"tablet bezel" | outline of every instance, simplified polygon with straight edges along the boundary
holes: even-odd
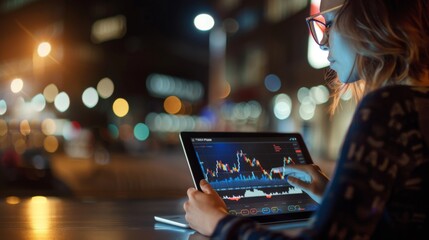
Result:
[[[200,191],[199,183],[201,179],[204,179],[204,175],[202,171],[191,140],[193,138],[286,138],[296,138],[300,146],[303,155],[307,164],[313,164],[313,161],[310,155],[307,147],[301,134],[296,132],[280,133],[282,132],[208,132],[193,132],[186,131],[180,132],[179,136],[192,178],[195,187]],[[308,210],[308,211],[274,214],[267,215],[247,216],[261,223],[279,223],[305,220],[309,218],[314,214],[315,210]]]

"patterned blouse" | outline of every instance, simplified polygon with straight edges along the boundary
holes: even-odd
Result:
[[[400,239],[429,239],[429,146],[429,87],[415,87],[398,85],[381,88],[366,95],[357,107],[343,144],[337,164],[335,173],[325,194],[322,202],[312,221],[311,226],[304,230],[298,236],[288,237],[281,232],[269,230],[249,219],[240,217],[228,216],[221,220],[217,226],[213,235],[213,239]]]

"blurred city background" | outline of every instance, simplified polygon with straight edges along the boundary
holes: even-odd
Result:
[[[355,106],[349,93],[341,100],[341,108],[331,117],[328,112],[331,92],[324,80],[328,55],[312,42],[304,18],[317,12],[319,1],[295,0],[93,0],[82,1],[62,0],[1,0],[0,5],[0,27],[3,35],[0,39],[0,196],[16,199],[25,196],[50,195],[94,199],[100,198],[127,199],[183,197],[192,183],[178,137],[179,131],[241,131],[302,132],[315,161],[325,167],[328,172],[332,171],[340,145]]]

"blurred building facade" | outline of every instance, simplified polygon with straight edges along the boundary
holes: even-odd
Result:
[[[311,153],[318,159],[327,160],[336,160],[339,148],[356,104],[351,99],[351,93],[343,97],[340,109],[332,116],[328,113],[331,93],[324,79],[326,69],[327,53],[314,44],[309,34],[305,21],[306,17],[317,12],[320,1],[283,0],[255,1],[212,1],[218,26],[225,32],[226,37],[223,78],[217,79],[219,95],[216,112],[218,117],[215,128],[222,130],[255,131],[292,131],[302,133],[309,145]]]
[[[308,31],[304,20],[311,10],[311,1],[292,0],[152,1],[103,1],[39,0],[1,1],[0,25],[5,35],[0,41],[0,88],[0,147],[3,151],[11,149],[20,154],[36,147],[48,153],[64,152],[75,157],[89,157],[98,152],[115,151],[134,153],[178,147],[177,133],[184,130],[231,131],[297,131],[303,133],[315,157],[334,160],[355,104],[345,100],[343,109],[331,118],[328,114],[329,94],[323,79],[324,69],[314,69],[308,62]],[[215,28],[224,34],[224,38],[214,40],[210,38],[211,32],[198,32],[192,24],[194,16],[201,12],[211,13],[216,20]],[[42,43],[48,43],[48,54],[44,55]],[[213,51],[217,44],[224,44],[219,53]]]

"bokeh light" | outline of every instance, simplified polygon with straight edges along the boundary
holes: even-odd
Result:
[[[15,205],[20,203],[20,198],[16,196],[7,196],[5,200],[7,204],[14,205]]]
[[[1,101],[0,99],[0,115],[2,115],[6,113],[7,109],[7,105],[6,101],[2,99]]]
[[[43,42],[38,45],[37,52],[40,57],[45,57],[49,55],[51,51],[51,44],[48,42]]]
[[[129,109],[129,105],[127,101],[125,99],[121,98],[117,98],[114,102],[112,108],[115,115],[119,117],[123,117],[128,114]]]
[[[252,100],[248,102],[248,104],[250,107],[251,111],[250,118],[256,119],[260,117],[262,113],[262,108],[261,104],[258,101]]]
[[[202,83],[198,81],[193,81],[172,76],[161,74],[152,73],[147,77],[146,81],[146,85],[148,92],[152,95],[157,97],[161,97],[176,96],[182,99],[186,99],[192,101],[198,101],[202,99],[204,95],[204,88]]]
[[[31,103],[32,106],[35,111],[39,112],[43,111],[46,105],[46,101],[44,96],[42,95],[44,94],[39,93],[32,98]]]
[[[29,135],[31,131],[30,122],[29,124],[28,120],[22,120],[20,123],[20,133],[25,136]]]
[[[224,82],[222,91],[220,97],[221,99],[225,99],[226,98],[230,95],[231,91],[231,86],[228,82]]]
[[[164,109],[167,113],[174,114],[178,113],[180,110],[182,106],[181,100],[178,97],[174,96],[170,96],[166,98],[164,102]]]
[[[59,146],[59,142],[57,138],[54,136],[47,136],[44,140],[44,148],[47,152],[52,153],[56,152]]]
[[[277,92],[281,87],[281,81],[279,77],[277,75],[273,74],[270,74],[266,76],[264,80],[265,87],[271,92]]]
[[[311,96],[307,96],[305,97],[304,97],[299,108],[299,116],[304,120],[309,120],[313,118],[315,113],[316,108],[316,104]]]
[[[150,130],[154,132],[167,132],[182,131],[200,129],[208,130],[210,127],[205,117],[197,116],[179,115],[175,115],[163,113],[157,113],[151,112],[146,116],[145,121]]]
[[[51,135],[55,134],[56,130],[56,124],[54,120],[48,118],[48,119],[43,120],[41,126],[41,131],[46,135]]]
[[[56,85],[54,84],[48,84],[44,89],[43,94],[47,102],[51,103],[54,102],[56,96],[58,95],[59,91]]]
[[[95,88],[91,87],[90,87],[86,89],[85,90],[82,95],[82,100],[85,106],[89,108],[91,108],[95,107],[99,100],[99,96]]]
[[[114,85],[113,81],[109,78],[108,79],[107,77],[100,80],[97,85],[97,91],[100,97],[104,99],[106,99],[108,98],[113,94],[114,90]]]
[[[19,92],[23,89],[24,83],[22,79],[18,78],[17,78],[13,80],[12,81],[10,87],[12,92],[14,93],[18,93]]]
[[[55,108],[59,111],[62,112],[66,112],[70,105],[70,100],[68,94],[64,92],[60,92],[55,98],[54,103]]]
[[[232,115],[233,113],[233,119],[238,120],[245,120],[249,118],[251,114],[251,109],[250,105],[247,104],[247,102],[239,102],[241,103],[237,103],[233,108],[233,110]]]
[[[286,94],[283,93],[279,94],[274,97],[273,104],[274,105],[273,110],[275,117],[281,120],[287,119],[290,115],[292,110],[292,103],[291,98]]]
[[[203,13],[198,15],[194,18],[194,24],[197,29],[203,31],[207,31],[213,28],[215,22],[212,16],[208,14]]]
[[[310,90],[310,95],[315,102],[317,104],[321,104],[326,103],[329,99],[329,91],[325,86],[321,85],[313,87]]]
[[[301,102],[305,99],[304,98],[309,96],[310,92],[310,90],[306,87],[302,87],[298,90],[297,95],[297,97],[300,103]]]
[[[141,141],[142,141],[146,140],[149,136],[149,129],[147,125],[143,123],[139,123],[135,125],[134,130],[134,134],[135,138]]]

